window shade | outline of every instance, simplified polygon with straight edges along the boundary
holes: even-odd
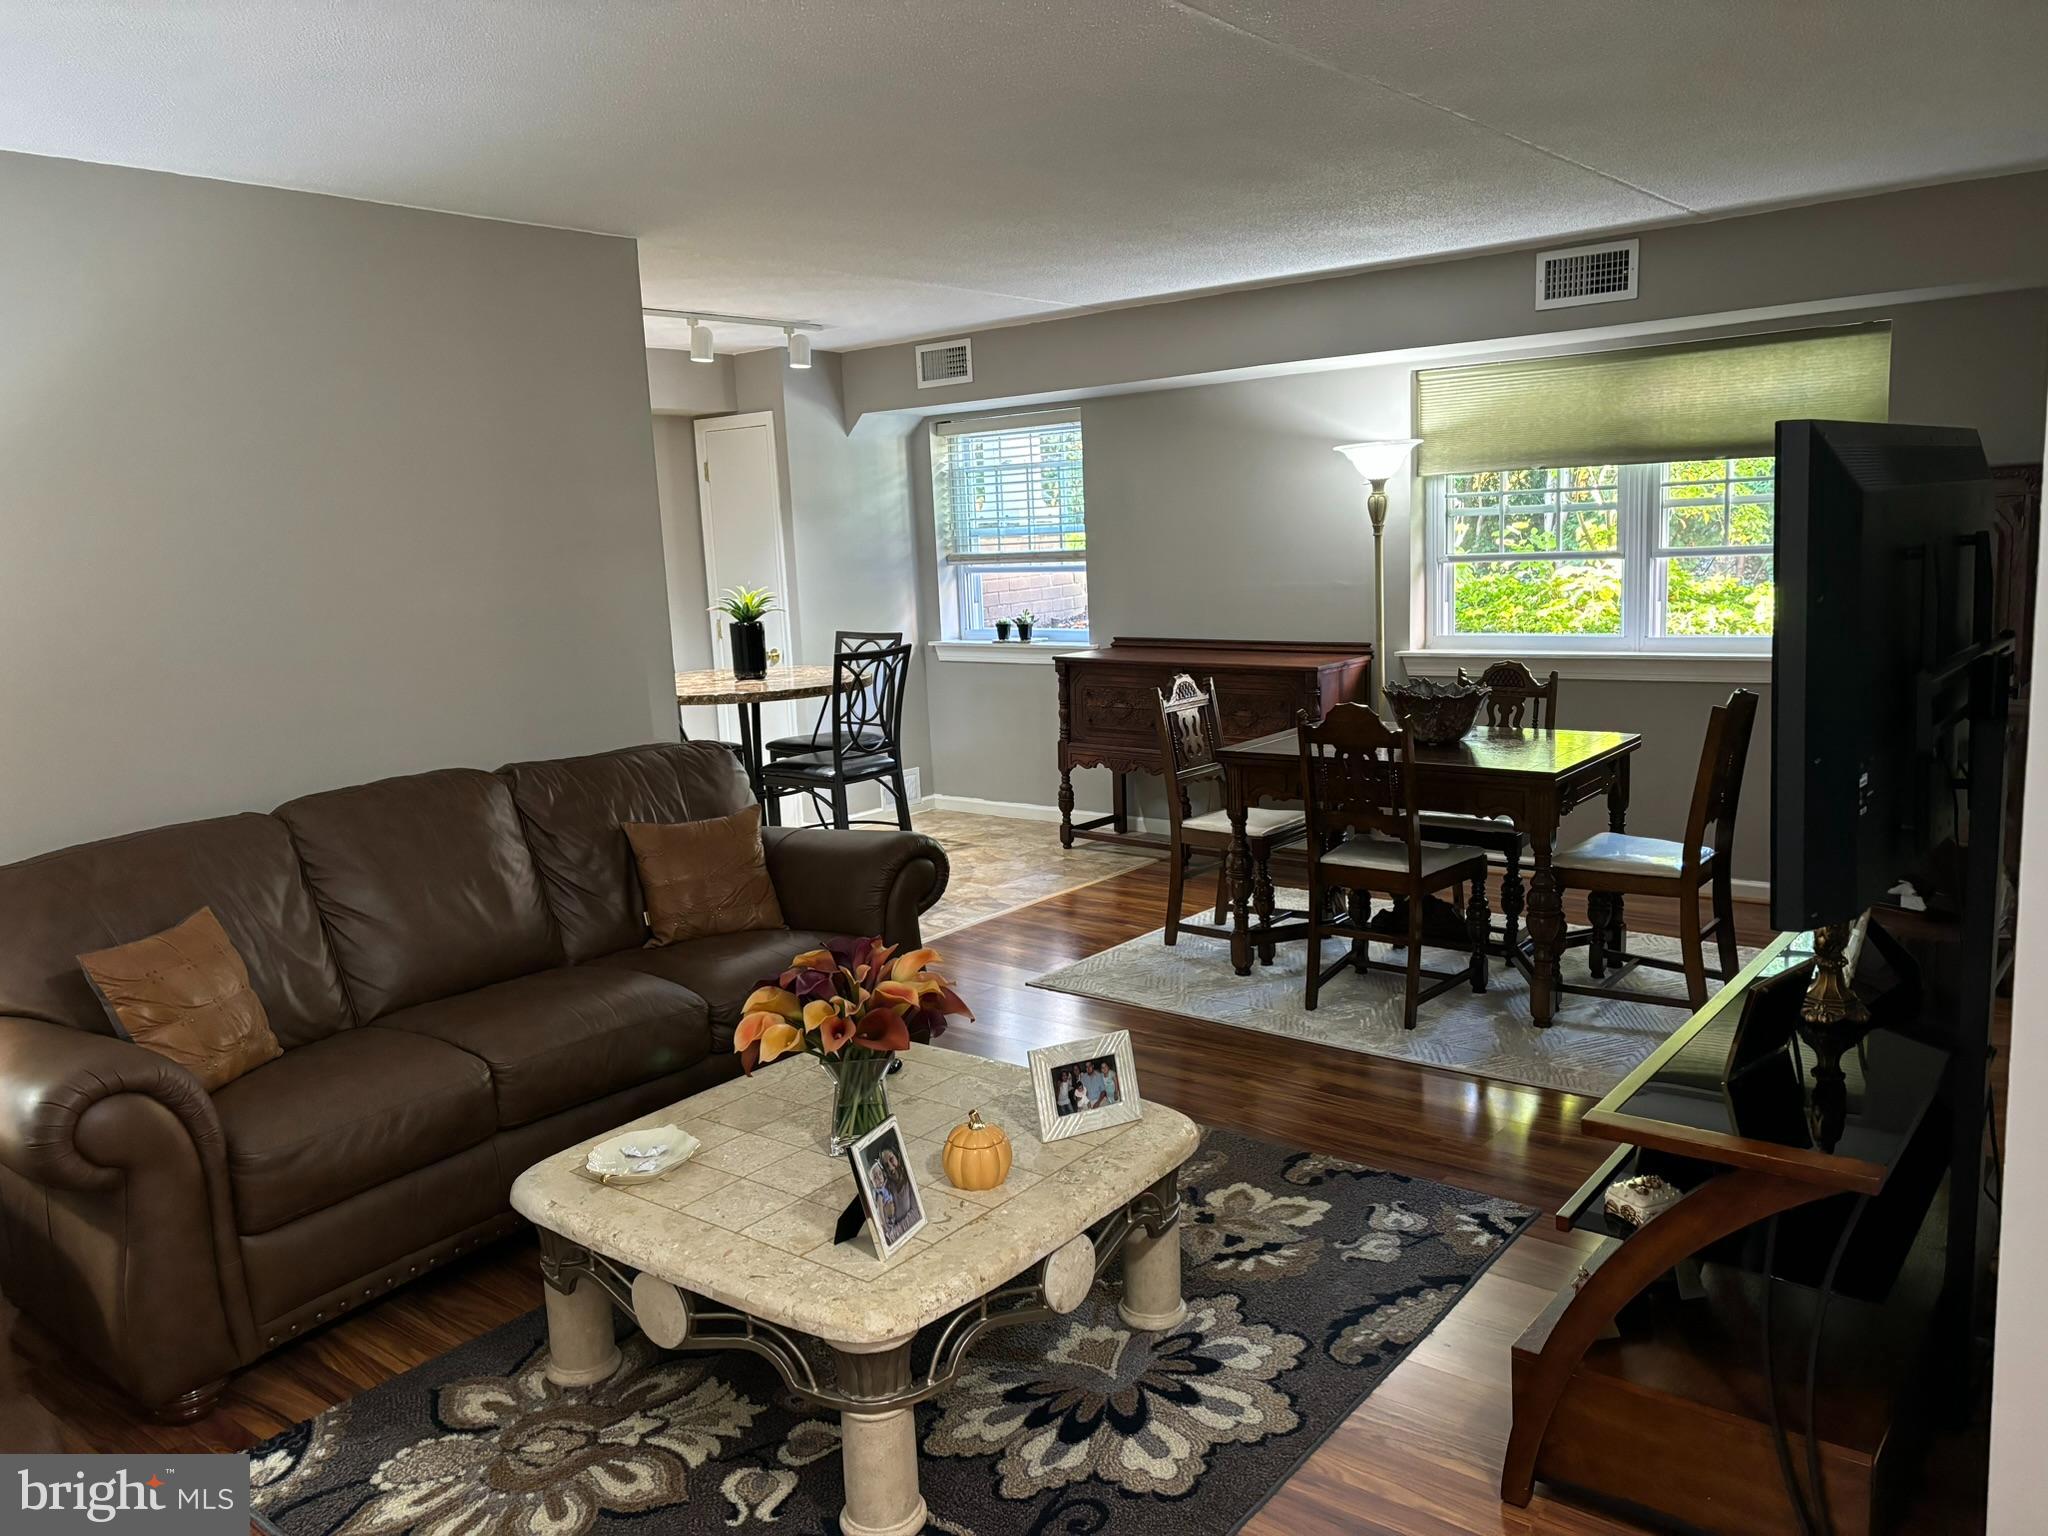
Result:
[[[1771,453],[1778,419],[1805,418],[1884,421],[1889,413],[1890,325],[1880,324],[1420,371],[1417,376],[1418,470],[1426,475],[1515,467],[1644,462]]]
[[[950,559],[1026,559],[1084,555],[1086,547],[1081,424],[1072,418],[1038,417],[936,423],[933,429],[933,473],[941,556]]]

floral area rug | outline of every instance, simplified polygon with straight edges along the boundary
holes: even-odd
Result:
[[[1070,1317],[996,1333],[979,1343],[956,1385],[917,1411],[929,1533],[964,1536],[1064,1533],[1230,1533],[1251,1516],[1452,1306],[1534,1214],[1512,1202],[1212,1131],[1182,1172],[1185,1323],[1169,1333],[1134,1332],[1121,1323],[1108,1280]],[[266,1441],[250,1454],[256,1512],[282,1536],[563,1536],[732,1532],[837,1533],[842,1496],[837,1417],[798,1404],[765,1362],[746,1354],[663,1353],[636,1332],[625,1337],[620,1370],[598,1386],[564,1390],[545,1381],[546,1331],[539,1310]]]
[[[1230,965],[1228,940],[1183,933],[1171,948],[1157,930],[1031,980],[1034,987],[1131,1004],[1217,1023],[1483,1077],[1600,1097],[1614,1087],[1690,1017],[1687,1008],[1591,996],[1564,995],[1548,1028],[1534,1026],[1525,976],[1495,959],[1483,995],[1460,986],[1421,1006],[1415,1030],[1403,1028],[1403,978],[1386,972],[1341,972],[1322,987],[1315,1012],[1304,1008],[1306,950],[1300,941],[1276,946],[1275,963],[1240,979]],[[1682,975],[1637,967],[1620,979],[1610,970],[1605,983],[1684,999]],[[1631,932],[1632,950],[1673,961],[1681,954],[1676,939]],[[1423,966],[1440,972],[1461,969],[1468,957],[1456,951],[1425,948]],[[1568,951],[1561,965],[1567,982],[1588,983],[1586,950]],[[1405,951],[1374,944],[1373,959],[1401,963]],[[1336,959],[1341,948],[1332,940],[1324,948],[1324,965]],[[1745,964],[1755,953],[1738,951]]]

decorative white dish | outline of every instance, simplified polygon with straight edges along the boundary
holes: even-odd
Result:
[[[689,1159],[699,1147],[698,1140],[676,1125],[660,1125],[620,1133],[595,1144],[588,1152],[584,1172],[607,1184],[633,1184],[660,1178]]]

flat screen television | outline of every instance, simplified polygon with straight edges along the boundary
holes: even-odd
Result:
[[[1991,640],[1995,505],[1987,461],[1974,429],[1796,419],[1778,423],[1776,438],[1776,612],[1772,667],[1771,918],[1777,930],[1801,930],[1847,920],[1883,901],[1939,905],[1952,879],[1967,748],[1966,708],[1972,672],[1957,661]]]

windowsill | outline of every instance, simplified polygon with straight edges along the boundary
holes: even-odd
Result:
[[[1772,662],[1768,652],[1629,652],[1531,648],[1506,642],[1496,647],[1409,649],[1396,654],[1410,677],[1454,678],[1459,667],[1509,657],[1557,670],[1561,678],[1597,681],[1703,682],[1728,686],[1770,684]]]
[[[927,642],[934,659],[951,662],[1026,664],[1049,664],[1057,655],[1088,649],[1090,642],[1069,640],[1053,641],[940,640]]]

